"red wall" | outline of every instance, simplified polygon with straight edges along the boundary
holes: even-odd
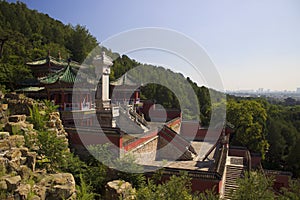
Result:
[[[236,149],[232,148],[234,149],[229,149],[229,151],[228,155],[231,156],[237,156],[246,158],[246,152],[249,150],[243,149]],[[258,166],[261,162],[261,157],[259,156],[255,156],[251,155],[251,167],[254,168]]]
[[[256,167],[261,163],[261,157],[259,156],[251,156],[251,166],[255,168]]]
[[[274,182],[273,187],[276,191],[281,191],[279,190],[283,187],[288,188],[289,186],[289,180],[291,179],[292,175],[292,173],[286,172],[277,171],[269,170],[265,170],[265,174],[270,177],[272,177],[274,178]]]
[[[281,187],[286,187],[286,189],[289,185],[289,182],[290,176],[286,175],[277,175],[275,176],[274,187],[273,185],[274,189],[277,189],[275,190],[279,191]]]
[[[124,150],[128,151],[140,145],[154,137],[157,136],[157,132],[156,130],[152,132],[132,142],[125,146],[124,145]]]
[[[210,180],[197,179],[193,178],[191,181],[192,185],[192,191],[194,192],[198,191],[203,192],[206,190],[210,190],[214,188],[214,191],[218,194],[220,190],[220,181],[211,181],[213,180],[209,181]]]
[[[242,149],[229,149],[228,155],[231,156],[247,157],[246,156],[246,151],[248,150]]]
[[[114,144],[117,147],[121,148],[122,146],[122,138],[118,135],[104,135],[103,133],[95,134],[83,133],[85,134],[79,134],[74,132],[68,131],[69,140],[70,139],[72,144],[77,145],[83,145],[84,143],[84,146],[91,145],[101,144],[110,143]]]

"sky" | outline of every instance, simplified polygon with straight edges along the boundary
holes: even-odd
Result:
[[[225,90],[245,90],[261,88],[275,90],[295,90],[300,84],[300,1],[296,0],[197,0],[184,1],[166,0],[161,1],[157,0],[129,0],[125,1],[107,0],[53,0],[49,1],[43,0],[21,0],[31,9],[37,10],[65,23],[74,25],[78,24],[83,25],[101,42],[115,35],[129,30],[146,27],[158,27],[173,30],[183,34],[194,41],[203,48],[214,64],[221,78]],[[130,53],[128,56],[144,63],[151,63],[165,66],[180,72],[193,79],[193,73],[185,63],[179,59],[158,51],[143,51]],[[195,77],[195,82],[202,83]]]

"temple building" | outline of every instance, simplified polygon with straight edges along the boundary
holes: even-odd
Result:
[[[165,119],[161,120],[163,110],[154,108],[154,113],[148,113],[156,105],[151,100],[141,105],[139,84],[127,73],[114,81],[109,82],[109,76],[113,63],[111,58],[103,53],[94,58],[95,71],[96,79],[90,79],[90,72],[87,68],[83,73],[78,73],[80,67],[75,63],[54,59],[49,56],[45,59],[38,61],[27,63],[39,81],[39,87],[43,88],[45,97],[58,105],[65,128],[72,146],[78,150],[86,150],[87,145],[111,144],[110,149],[116,159],[128,154],[135,155],[136,163],[142,166],[146,171],[146,176],[152,177],[156,169],[162,168],[162,180],[167,180],[173,175],[179,175],[184,171],[191,178],[192,190],[201,192],[207,189],[213,189],[223,197],[230,200],[230,192],[237,188],[237,179],[243,176],[244,171],[260,166],[260,156],[252,155],[248,150],[229,146],[229,138],[234,128],[227,124],[219,130],[212,130],[202,127],[198,121],[182,121],[181,111],[175,110],[167,111]],[[147,121],[144,116],[152,119]],[[211,135],[215,137],[210,139]]]
[[[49,50],[47,57],[35,61],[29,62],[26,63],[26,65],[30,67],[30,68],[33,73],[34,77],[39,78],[47,76],[52,73],[54,73],[62,69],[63,69],[69,65],[73,67],[75,67],[79,68],[80,66],[80,64],[76,62],[72,61],[69,57],[67,60],[65,60],[61,58],[60,53],[58,54],[58,58],[55,58],[50,55],[50,51]]]
[[[93,113],[95,113],[94,100],[95,89],[93,89],[93,82],[89,81],[87,77],[77,76],[77,70],[73,67],[71,65],[67,65],[66,67],[59,70],[54,73],[52,73],[47,76],[40,79],[40,83],[44,86],[47,94],[47,98],[55,103],[55,105],[59,105],[59,109],[62,118],[66,126],[74,124],[74,121],[78,121],[83,125],[93,125]],[[82,84],[82,88],[73,87],[75,80]]]

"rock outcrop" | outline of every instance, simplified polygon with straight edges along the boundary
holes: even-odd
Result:
[[[7,199],[25,200],[26,199],[43,200],[76,199],[75,181],[73,175],[69,173],[56,173],[50,174],[43,170],[37,170],[36,165],[38,158],[36,151],[38,147],[35,145],[37,132],[32,124],[26,121],[29,112],[28,108],[34,103],[34,100],[27,98],[20,97],[20,95],[6,95],[7,99],[4,100],[4,104],[0,104],[0,129],[4,130],[0,132],[0,190],[5,191],[9,194]],[[49,132],[54,133],[68,144],[67,134],[64,129],[58,112],[54,112],[49,115],[49,120],[46,124],[46,128]],[[25,146],[30,141],[31,146]],[[13,115],[8,115],[8,113],[13,113]],[[15,99],[8,99],[8,97],[13,98]],[[10,112],[6,112],[9,108]]]
[[[135,195],[136,191],[135,190],[129,182],[126,182],[122,180],[115,180],[107,183],[105,187],[106,191],[105,195],[105,199],[120,199],[121,196],[121,199],[128,200],[135,199]]]

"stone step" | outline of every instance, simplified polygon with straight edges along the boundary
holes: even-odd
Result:
[[[239,176],[243,173],[239,173],[235,174],[227,174],[226,177],[234,177]]]
[[[237,179],[238,179],[242,176],[244,168],[245,167],[240,166],[226,165],[226,170],[227,170],[226,174],[225,178],[226,177],[224,189],[224,198],[222,199],[231,199],[231,192],[232,192],[236,191],[238,187],[237,183]]]
[[[227,188],[231,188],[229,187],[238,188],[238,185],[234,184],[228,184],[224,187]]]
[[[239,176],[235,176],[237,177],[226,177],[226,180],[234,180],[235,181],[239,178],[241,177]]]

